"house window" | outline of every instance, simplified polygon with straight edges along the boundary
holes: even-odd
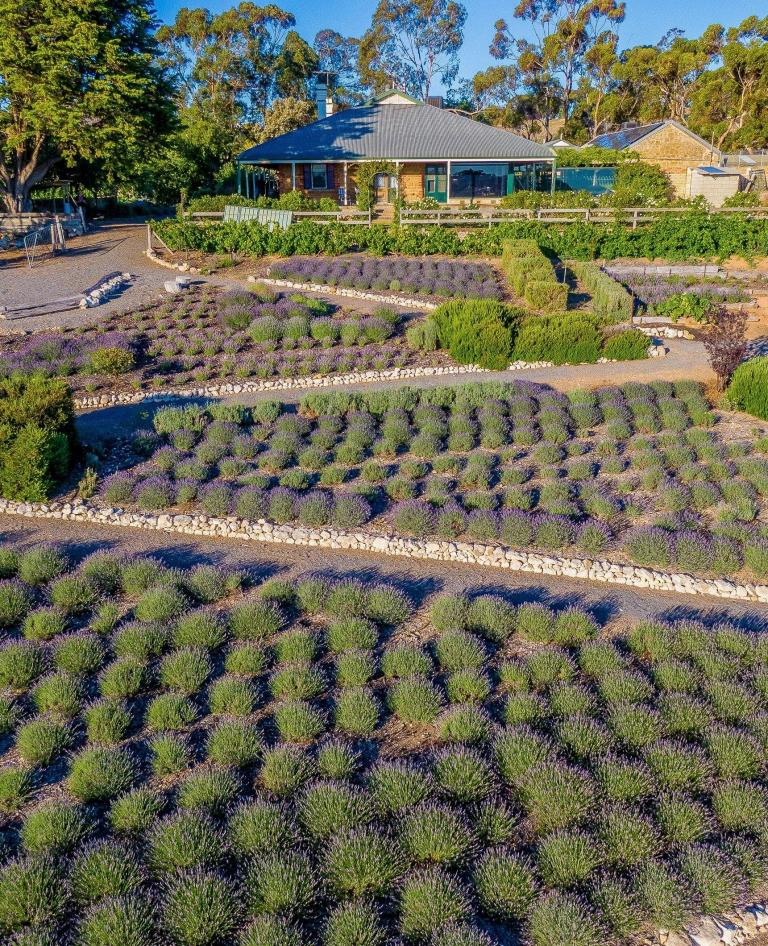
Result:
[[[506,195],[508,191],[508,177],[509,165],[505,163],[491,164],[461,164],[457,163],[452,165],[450,197],[467,199],[480,198],[498,198]]]
[[[327,172],[327,166],[324,164],[311,164],[311,189],[316,190],[324,190],[328,189]]]

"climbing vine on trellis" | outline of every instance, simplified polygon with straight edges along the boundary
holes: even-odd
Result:
[[[396,175],[398,182],[397,190],[399,195],[400,179],[400,170],[392,161],[383,161],[369,162],[358,165],[356,172],[357,200],[358,209],[365,211],[370,210],[375,201],[375,179],[378,174]]]

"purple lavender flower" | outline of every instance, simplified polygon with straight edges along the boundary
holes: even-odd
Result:
[[[121,504],[131,501],[133,495],[133,491],[138,479],[135,474],[126,470],[115,472],[103,481],[101,488],[100,493],[107,502],[113,504]]]
[[[496,539],[499,533],[499,515],[493,511],[478,509],[469,513],[466,523],[466,531],[471,538],[482,541],[488,541]]]
[[[340,492],[335,495],[332,517],[333,525],[339,528],[357,528],[370,520],[372,515],[371,506],[365,498],[357,494]]]
[[[150,476],[138,482],[134,491],[135,499],[140,508],[151,511],[164,509],[171,505],[175,497],[173,486],[166,477],[158,476]]]

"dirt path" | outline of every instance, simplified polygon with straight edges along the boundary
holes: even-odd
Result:
[[[25,543],[56,542],[72,543],[74,554],[85,555],[98,549],[111,548],[134,554],[154,554],[170,564],[185,566],[200,560],[239,564],[260,575],[290,577],[309,572],[329,574],[353,574],[365,581],[383,581],[400,584],[418,603],[427,595],[439,592],[457,592],[467,589],[510,595],[517,602],[535,600],[558,606],[571,604],[590,609],[599,621],[617,627],[648,618],[667,620],[700,620],[710,625],[726,621],[755,630],[765,629],[768,618],[768,605],[715,604],[672,594],[620,587],[603,588],[582,580],[498,573],[478,566],[397,559],[373,553],[341,552],[309,548],[297,549],[281,545],[259,545],[258,550],[247,542],[177,536],[65,521],[41,520],[37,522],[0,515],[0,540]]]
[[[66,254],[39,259],[30,269],[25,262],[0,267],[0,306],[44,305],[61,298],[76,295],[90,288],[108,274],[128,272],[134,277],[131,284],[118,295],[96,308],[25,317],[0,322],[0,332],[40,331],[64,326],[94,322],[112,313],[134,308],[163,296],[163,283],[178,274],[149,260],[144,254],[146,247],[146,223],[140,220],[99,222],[86,236],[71,240]],[[238,286],[240,281],[218,276],[195,279],[224,286]]]

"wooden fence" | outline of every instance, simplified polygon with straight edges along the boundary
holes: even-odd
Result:
[[[622,223],[634,230],[640,225],[655,222],[669,215],[684,216],[702,213],[699,208],[684,207],[584,208],[557,208],[523,209],[489,206],[470,208],[446,206],[432,209],[401,208],[398,218],[402,224],[425,226],[490,227],[496,224],[518,221],[538,221],[544,223],[564,223],[587,222],[607,224]],[[293,221],[308,219],[321,223],[334,223],[369,226],[378,221],[373,211],[354,211],[339,208],[339,211],[293,211]],[[737,207],[709,209],[707,213],[713,215],[739,215],[753,219],[768,218],[768,206],[747,208]],[[183,219],[224,219],[224,211],[184,212]]]
[[[669,215],[684,216],[702,212],[697,208],[682,207],[588,208],[550,208],[532,209],[502,208],[495,205],[479,208],[443,207],[428,210],[404,208],[399,212],[402,224],[423,225],[458,226],[465,227],[486,226],[523,220],[556,223],[590,222],[607,224],[622,223],[636,229],[640,224],[651,223]],[[753,218],[767,218],[768,206],[753,208],[712,208],[706,212],[710,214],[736,214]]]
[[[370,226],[373,221],[373,215],[371,210],[366,212],[362,211],[351,212],[340,209],[339,211],[292,211],[293,222],[309,219],[319,223],[340,223],[346,225],[361,225]],[[225,211],[195,211],[183,213],[183,219],[214,219],[223,220]]]

